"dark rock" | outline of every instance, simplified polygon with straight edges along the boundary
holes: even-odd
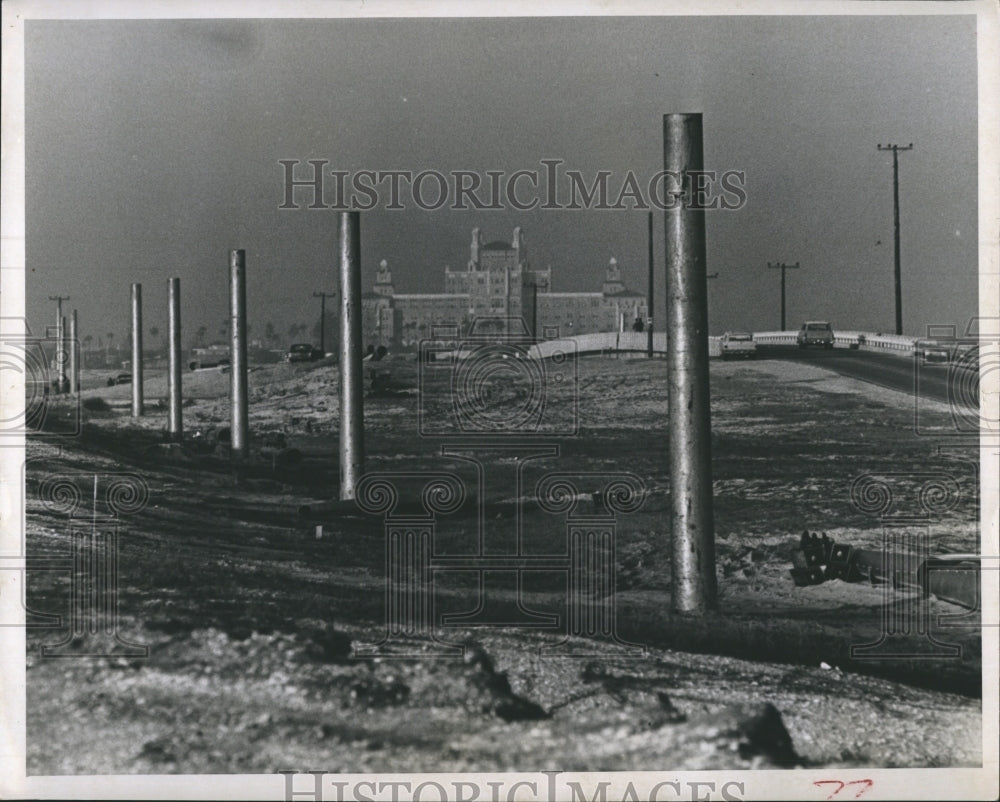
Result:
[[[779,766],[791,766],[801,761],[794,749],[791,737],[784,725],[780,712],[770,703],[765,703],[741,716],[738,727],[741,738],[739,744],[739,755],[745,759],[762,756]]]
[[[143,746],[138,757],[158,764],[176,762],[176,757],[173,753],[170,743],[164,738],[147,741]]]
[[[514,693],[506,673],[497,671],[490,655],[478,644],[469,642],[464,645],[463,660],[465,667],[470,671],[469,682],[478,693],[480,710],[485,713],[491,713],[508,722],[515,721],[547,719],[551,715],[539,705]]]
[[[352,652],[352,642],[350,637],[324,622],[317,622],[316,624],[304,626],[301,630],[301,635],[307,639],[306,652],[308,656],[320,662],[341,663],[350,660]]]

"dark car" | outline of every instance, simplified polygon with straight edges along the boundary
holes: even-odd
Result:
[[[297,362],[314,361],[323,358],[323,352],[309,343],[297,343],[291,345],[286,355],[286,361],[291,362]]]
[[[106,382],[107,386],[113,386],[121,384],[130,384],[132,380],[132,374],[127,372],[123,372],[108,378]]]

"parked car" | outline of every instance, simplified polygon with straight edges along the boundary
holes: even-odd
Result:
[[[803,323],[801,328],[797,335],[797,343],[799,348],[805,348],[808,346],[817,346],[832,349],[834,345],[834,334],[831,325],[828,321],[807,321]]]
[[[286,361],[291,362],[295,362],[314,361],[323,358],[323,352],[309,343],[296,343],[291,345],[286,355]]]
[[[132,380],[132,374],[127,372],[122,372],[108,378],[106,382],[107,386],[113,386],[121,384],[130,384]]]
[[[756,344],[751,333],[743,331],[726,331],[721,338],[721,359],[736,358],[755,358],[756,354]]]

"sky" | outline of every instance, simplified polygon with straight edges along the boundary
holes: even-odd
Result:
[[[614,197],[629,170],[645,185],[663,166],[662,116],[667,113],[702,113],[706,170],[743,172],[746,201],[739,209],[706,211],[707,258],[711,333],[732,329],[771,330],[779,328],[779,275],[767,262],[800,263],[787,277],[788,327],[819,317],[844,330],[894,330],[892,154],[876,150],[880,142],[915,146],[899,155],[904,333],[920,335],[930,323],[960,326],[977,313],[977,108],[975,16],[925,17],[617,17],[592,18],[42,21],[26,22],[27,316],[34,332],[55,321],[50,295],[70,296],[65,308],[79,310],[80,335],[127,337],[130,283],[142,282],[145,325],[165,331],[167,278],[181,277],[185,343],[201,324],[215,335],[227,316],[228,251],[246,250],[250,336],[319,319],[317,292],[335,290],[337,211],[308,208],[309,194],[297,194],[299,209],[284,209],[283,160],[324,159],[328,170],[474,171],[545,171],[540,160],[556,158],[588,179],[606,170]],[[598,291],[609,259],[615,256],[631,289],[646,291],[647,211],[640,209],[422,210],[403,192],[404,210],[387,209],[388,193],[361,215],[363,284],[370,287],[379,260],[388,260],[398,292],[444,292],[444,266],[465,267],[473,227],[482,228],[486,240],[509,240],[514,225],[522,228],[531,266],[552,266],[555,291]],[[662,328],[665,295],[663,213],[655,213],[656,327]]]

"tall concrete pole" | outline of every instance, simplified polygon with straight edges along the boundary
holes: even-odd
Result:
[[[69,361],[69,371],[70,393],[76,396],[79,392],[80,376],[80,368],[78,354],[78,320],[77,311],[75,308],[72,312],[69,323],[69,334],[66,344]]]
[[[355,487],[364,470],[364,421],[362,371],[362,328],[360,238],[360,212],[341,212],[339,216],[338,244],[340,305],[340,333],[339,356],[340,378],[340,500],[355,499]]]
[[[648,224],[647,228],[648,252],[647,256],[648,272],[647,315],[648,320],[647,347],[647,357],[652,359],[654,350],[653,327],[654,303],[654,255],[653,232],[653,211],[648,212]]]
[[[60,393],[69,393],[71,387],[67,369],[68,361],[68,333],[67,318],[63,315],[59,329],[58,349],[60,366]]]
[[[230,250],[230,325],[231,347],[231,453],[238,458],[245,458],[248,453],[248,396],[247,363],[246,299],[245,251],[240,249]]]
[[[66,382],[65,369],[64,337],[65,321],[62,311],[62,300],[69,300],[70,296],[49,296],[50,300],[56,301],[56,335],[55,344],[56,377],[53,390],[56,394],[64,392]]]
[[[183,438],[182,407],[182,367],[181,338],[180,278],[168,278],[168,435],[170,439],[179,441]]]
[[[131,335],[132,409],[132,417],[140,417],[144,415],[143,392],[143,366],[142,343],[142,306],[141,283],[133,283],[131,287],[132,317]]]
[[[681,177],[686,194],[665,211],[665,229],[668,300],[667,317],[669,462],[671,498],[672,568],[672,604],[676,611],[699,613],[716,607],[716,585],[712,486],[705,222],[704,208],[695,207],[690,171],[703,171],[702,114],[668,114],[663,117],[664,170]]]

